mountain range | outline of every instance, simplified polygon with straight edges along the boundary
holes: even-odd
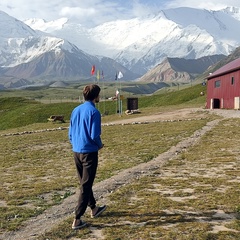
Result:
[[[73,23],[64,18],[51,22],[47,22],[42,19],[30,19],[22,22],[0,11],[0,83],[4,87],[10,87],[20,83],[32,84],[63,80],[67,81],[92,80],[97,77],[90,75],[92,65],[104,72],[104,79],[113,81],[117,71],[122,71],[124,80],[146,79],[144,81],[154,81],[147,78],[149,71],[158,67],[162,63],[171,62],[170,66],[175,65],[175,72],[185,72],[189,74],[189,79],[195,77],[199,72],[193,73],[186,71],[186,66],[192,66],[191,59],[200,64],[203,58],[208,56],[208,65],[216,62],[219,56],[227,56],[240,45],[240,36],[236,30],[240,28],[240,8],[229,7],[220,11],[210,11],[201,9],[185,8],[168,9],[142,18],[109,22],[90,29],[85,28],[80,24]],[[155,78],[155,81],[170,81],[170,79]],[[173,81],[180,81],[181,77],[175,78],[172,74]],[[179,66],[185,66],[185,70]]]
[[[64,39],[67,39],[81,49],[86,52],[93,55],[101,55],[111,57],[130,70],[139,74],[144,74],[150,69],[154,67],[167,57],[176,58],[194,59],[217,54],[222,54],[227,55],[240,45],[240,36],[236,30],[240,28],[240,9],[231,7],[218,11],[212,11],[182,7],[180,8],[163,10],[158,13],[153,15],[149,15],[144,18],[133,18],[135,19],[108,22],[96,27],[89,29],[84,28],[81,24],[74,24],[64,19],[59,19],[58,22],[43,23],[42,20],[34,19],[24,22],[36,30],[42,30]]]
[[[94,81],[97,76],[91,76],[90,74],[92,66],[95,65],[104,72],[104,77],[111,80],[115,80],[116,71],[123,71],[125,78],[132,80],[140,76],[132,72],[111,58],[103,56],[93,56],[81,50],[75,45],[68,41],[40,31],[34,30],[24,23],[0,11],[0,53],[0,89],[20,87],[18,85],[45,84],[51,81],[62,81],[60,80],[70,81],[89,80]]]

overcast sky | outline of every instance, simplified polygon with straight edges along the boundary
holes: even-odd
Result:
[[[229,6],[240,7],[240,0],[209,0],[205,1],[191,0],[40,0],[0,0],[0,9],[10,15],[20,20],[25,20],[29,18],[41,18],[47,21],[55,20],[59,18],[65,17],[86,26],[93,26],[108,21],[119,19],[127,19],[146,15],[161,10],[168,8],[184,7],[202,8],[214,10],[218,10]]]

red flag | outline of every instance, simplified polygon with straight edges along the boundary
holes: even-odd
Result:
[[[93,65],[91,71],[91,75],[94,75],[95,71],[95,65]]]

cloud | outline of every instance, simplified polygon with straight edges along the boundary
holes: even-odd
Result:
[[[143,16],[148,14],[152,12],[153,12],[153,8],[154,4],[153,1],[150,5],[148,2],[149,1],[142,1],[142,2],[138,0],[134,0],[136,1],[133,1],[131,5],[131,9],[132,15],[137,17],[139,16]]]
[[[185,7],[189,7],[205,9],[212,10],[219,10],[227,7],[228,6],[240,7],[240,1],[238,0],[215,0],[205,1],[187,0],[173,0],[171,1],[166,1],[165,7],[168,8]]]
[[[96,14],[96,10],[93,8],[88,8],[72,7],[66,7],[62,8],[59,14],[62,16],[78,18],[89,17],[94,16]]]

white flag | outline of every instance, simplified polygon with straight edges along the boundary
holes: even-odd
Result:
[[[122,72],[120,70],[118,74],[118,79],[122,78],[123,76]]]

